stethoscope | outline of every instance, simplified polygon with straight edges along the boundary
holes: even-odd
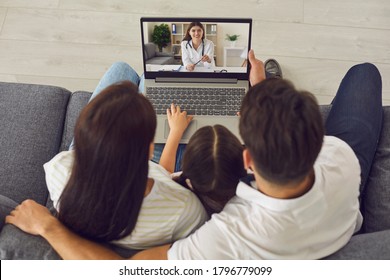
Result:
[[[204,39],[202,39],[202,58],[204,55]],[[188,40],[186,46],[186,50],[188,45],[189,46],[191,47],[189,48],[193,48],[191,44],[189,43],[193,40],[191,39],[192,40]],[[192,56],[191,58],[193,58]]]

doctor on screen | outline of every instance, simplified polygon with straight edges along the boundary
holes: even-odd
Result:
[[[181,44],[182,60],[184,67],[189,71],[194,71],[195,66],[199,67],[205,67],[210,68],[215,66],[214,57],[214,44],[211,40],[205,39],[205,33],[204,26],[199,22],[192,22],[188,28]]]

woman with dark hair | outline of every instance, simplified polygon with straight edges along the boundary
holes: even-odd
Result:
[[[191,233],[206,221],[207,215],[198,199],[189,191],[174,183],[167,172],[156,164],[149,161],[153,154],[154,145],[153,141],[156,127],[156,115],[150,102],[142,95],[138,93],[138,87],[128,81],[111,85],[98,94],[82,111],[76,123],[74,138],[74,150],[62,152],[45,165],[46,179],[50,194],[58,213],[58,219],[75,232],[90,239],[105,242],[109,241],[126,248],[141,249],[183,238]]]
[[[212,41],[205,38],[205,30],[203,24],[199,22],[192,22],[188,27],[185,35],[181,44],[182,60],[183,64],[188,71],[193,71],[195,68],[195,66],[206,67],[210,68],[215,66],[214,57],[214,44]]]

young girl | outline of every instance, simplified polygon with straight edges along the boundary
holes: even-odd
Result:
[[[220,212],[228,201],[235,195],[237,185],[240,178],[244,177],[248,174],[244,168],[242,153],[244,149],[239,140],[226,127],[219,125],[201,127],[190,139],[185,149],[182,162],[182,172],[177,176],[174,175],[174,179],[182,185],[191,189],[201,200],[209,215]],[[168,121],[170,128],[170,132],[159,163],[170,173],[174,172],[176,153],[181,137],[192,118],[187,116],[185,112],[181,112],[180,107],[172,105],[167,112]]]
[[[247,176],[242,157],[243,147],[240,142],[226,127],[219,125],[212,126],[214,127],[209,126],[199,129],[191,138],[184,153],[182,164],[183,173],[174,180],[185,186],[186,184],[198,196],[209,215],[221,212],[225,205],[236,193],[236,189],[240,178]]]
[[[101,92],[82,110],[75,127],[74,149],[60,153],[44,166],[48,188],[57,210],[59,220],[75,232],[90,239],[105,242],[110,241],[123,247],[135,249],[143,249],[160,244],[165,244],[184,237],[191,233],[206,221],[207,215],[196,196],[172,181],[168,173],[156,164],[149,161],[153,153],[153,140],[156,127],[156,117],[153,107],[145,97],[138,93],[138,89],[132,82],[121,82],[108,87]]]

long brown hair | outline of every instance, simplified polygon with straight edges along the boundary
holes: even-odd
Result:
[[[185,180],[190,179],[193,191],[199,198],[209,214],[220,212],[228,201],[235,195],[237,185],[240,179],[246,175],[242,157],[243,147],[240,142],[226,127],[219,125],[209,126],[200,128],[191,138],[187,145],[183,156],[182,167],[183,172],[177,180],[181,184],[186,185]]]
[[[190,31],[192,27],[196,26],[200,27],[203,31],[202,38],[203,41],[205,37],[205,30],[203,24],[200,22],[191,22],[187,29],[184,37],[182,41],[188,41],[192,40],[192,38],[190,34]]]
[[[324,135],[324,126],[318,105],[314,96],[310,92],[296,90],[288,80],[271,78],[265,80],[251,88],[244,98],[241,109],[240,126],[240,134],[254,162],[256,171],[267,181],[282,185],[300,181],[311,172],[315,161],[321,149]]]
[[[75,144],[75,157],[70,179],[63,192],[60,199],[59,218],[65,225],[82,236],[99,241],[108,241],[129,235],[135,227],[145,192],[147,181],[149,153],[150,145],[153,141],[156,127],[156,116],[153,108],[149,101],[142,95],[138,93],[138,88],[130,82],[122,82],[108,87],[104,90],[83,109],[76,123],[74,136]]]

